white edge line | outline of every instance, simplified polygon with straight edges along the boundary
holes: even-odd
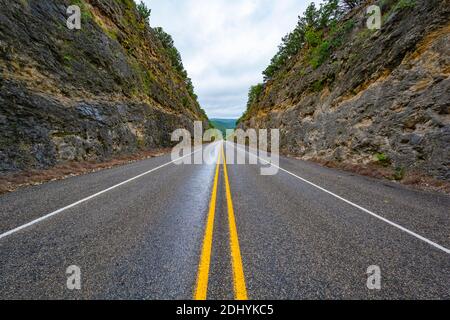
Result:
[[[192,155],[202,150],[203,149],[199,149],[189,154],[174,160],[152,169],[120,183],[99,192],[69,205],[34,220],[30,222],[13,229],[2,234],[0,234],[0,240],[15,233],[31,226],[35,224],[43,221],[64,211],[74,207],[85,202],[119,187],[142,177],[149,174],[154,172],[169,165]]]
[[[237,149],[240,149],[245,152],[251,154],[255,156],[263,162],[269,164],[298,179],[324,192],[329,194],[338,199],[345,202],[350,205],[363,211],[378,219],[387,223],[427,243],[435,247],[436,248],[441,250],[450,255],[450,250],[406,228],[385,218],[346,199],[303,178],[291,172],[276,165],[271,163],[255,154],[251,153],[248,151],[241,148],[234,144]]]

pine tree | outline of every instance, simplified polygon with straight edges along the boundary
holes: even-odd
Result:
[[[147,24],[149,24],[149,20],[151,15],[151,8],[150,10],[142,0],[137,6],[137,9],[141,18],[141,19],[145,20]]]

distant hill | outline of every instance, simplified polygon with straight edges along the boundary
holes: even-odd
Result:
[[[227,129],[236,129],[237,119],[210,119],[210,122],[213,127],[223,132],[224,137]]]

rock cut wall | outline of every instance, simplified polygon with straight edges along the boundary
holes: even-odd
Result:
[[[120,154],[136,152],[140,150],[171,145],[170,134],[176,128],[192,129],[194,120],[207,121],[206,115],[187,90],[185,80],[172,66],[169,58],[154,33],[140,17],[133,0],[0,0],[0,172],[8,172],[34,168],[47,168],[64,161],[101,160]],[[77,4],[82,10],[82,30],[69,30],[66,26],[67,6]]]
[[[413,6],[402,8],[392,1],[391,7],[383,6],[380,1],[368,1],[367,5],[378,4],[382,7],[384,15],[382,29],[377,31],[367,30],[365,23],[366,5],[350,13],[342,23],[351,22],[354,26],[345,37],[344,44],[323,64],[315,70],[307,65],[303,51],[273,79],[265,84],[263,93],[251,107],[240,123],[240,128],[279,128],[281,135],[281,148],[284,152],[308,159],[316,158],[325,160],[357,164],[366,164],[373,161],[378,157],[383,157],[395,168],[418,171],[442,180],[450,180],[450,2],[446,0],[434,0],[428,1],[416,0]]]

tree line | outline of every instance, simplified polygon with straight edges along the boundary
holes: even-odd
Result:
[[[305,46],[312,48],[323,47],[318,50],[317,54],[320,55],[320,50],[324,50],[327,45],[322,43],[326,31],[336,28],[338,21],[349,11],[364,2],[364,0],[327,0],[318,7],[312,2],[307,8],[303,15],[299,17],[298,22],[294,30],[282,38],[282,42],[277,53],[272,59],[269,65],[263,73],[265,81],[272,79],[275,74],[293,57]],[[318,61],[312,66],[316,67],[321,63]]]

